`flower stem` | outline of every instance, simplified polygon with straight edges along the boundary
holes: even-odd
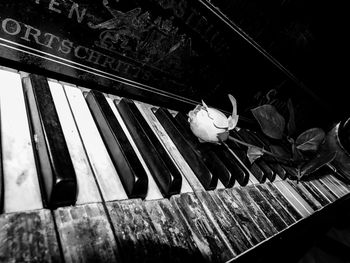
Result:
[[[271,156],[277,159],[289,162],[291,160],[277,155],[269,151],[262,148],[245,142],[231,136],[229,136],[228,139],[240,144],[241,144],[248,147],[253,147],[257,148],[263,152],[263,153]]]

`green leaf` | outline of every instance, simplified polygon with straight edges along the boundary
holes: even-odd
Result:
[[[325,165],[333,161],[336,156],[337,153],[336,152],[326,153],[322,152],[324,153],[319,153],[312,159],[308,162],[301,166],[299,179],[316,171]]]
[[[313,128],[308,130],[307,130],[301,134],[300,134],[296,140],[296,148],[302,151],[317,151],[318,148],[320,144],[321,144],[325,137],[325,133],[322,129],[318,128]]]
[[[296,129],[295,118],[295,114],[294,107],[290,98],[287,103],[287,105],[289,113],[289,119],[287,125],[287,131],[289,136],[291,136],[295,133]]]
[[[258,122],[264,134],[272,138],[277,139],[281,139],[283,135],[283,133],[285,126],[285,120],[282,115],[280,115],[277,111],[274,106],[266,104],[261,106],[260,106],[251,110],[254,116]]]
[[[256,160],[262,156],[264,154],[261,148],[253,146],[249,146],[247,152],[247,156],[251,164]]]

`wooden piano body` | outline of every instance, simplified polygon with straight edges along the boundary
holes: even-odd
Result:
[[[256,164],[254,169],[241,157],[242,149],[198,145],[184,124],[185,114],[203,99],[208,104],[229,112],[228,92],[237,98],[240,117],[240,132],[256,136],[248,109],[258,104],[260,97],[275,88],[281,102],[291,97],[295,104],[297,121],[301,129],[321,121],[313,115],[315,107],[324,107],[323,102],[288,70],[246,34],[209,1],[159,1],[153,0],[141,1],[35,0],[27,2],[17,0],[0,3],[0,117],[1,121],[0,228],[0,262],[188,262],[226,262],[231,260],[239,262],[293,262],[299,253],[328,227],[341,213],[350,189],[331,169],[325,169],[322,174],[307,182],[296,183],[287,179],[286,173],[271,164]]]

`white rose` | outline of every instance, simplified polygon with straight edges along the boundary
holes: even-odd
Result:
[[[208,107],[202,100],[202,105],[197,105],[196,108],[188,113],[189,119],[190,127],[195,136],[197,136],[200,142],[204,142],[219,143],[220,141],[218,137],[219,134],[224,134],[220,137],[223,141],[228,139],[229,134],[229,130],[230,130],[236,127],[238,120],[236,99],[232,95],[228,95],[231,102],[233,108],[232,115],[227,118],[223,113],[216,109]]]

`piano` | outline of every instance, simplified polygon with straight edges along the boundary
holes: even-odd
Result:
[[[297,106],[296,115],[302,128],[306,126],[313,108],[323,103],[286,69],[242,32],[218,9],[208,1],[102,1],[34,0],[28,3],[17,0],[0,4],[0,146],[0,262],[188,262],[294,262],[311,242],[321,235],[341,213],[349,197],[350,187],[331,166],[324,167],[308,180],[297,182],[288,178],[288,170],[264,157],[252,165],[247,162],[244,149],[234,144],[216,145],[200,144],[189,129],[186,113],[202,100],[228,113],[227,93],[235,94],[242,111],[238,127],[230,134],[245,141],[254,141],[268,148],[269,139],[256,129],[248,113],[254,96],[276,88],[282,97],[291,96]]]

